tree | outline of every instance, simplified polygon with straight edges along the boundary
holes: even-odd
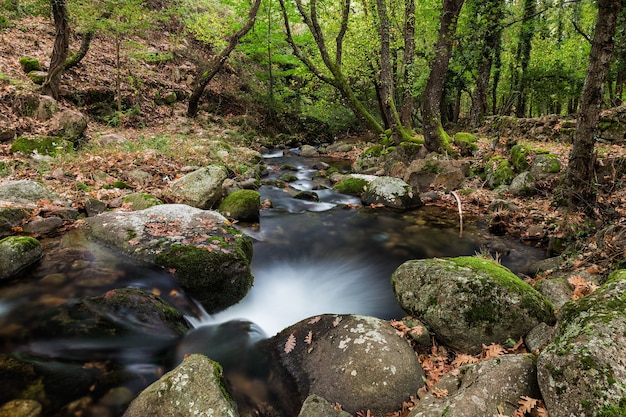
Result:
[[[591,213],[596,203],[596,194],[593,179],[595,161],[594,144],[594,134],[597,127],[603,96],[603,88],[610,65],[611,56],[613,52],[617,18],[622,7],[621,0],[598,0],[598,13],[581,100],[581,107],[577,118],[576,129],[572,148],[569,157],[569,163],[566,178],[570,203]]]
[[[55,27],[55,40],[51,58],[50,67],[45,81],[42,87],[42,92],[57,99],[59,98],[60,81],[65,67],[65,62],[68,54],[70,31],[67,8],[65,0],[51,0],[51,4]]]
[[[443,8],[441,13],[439,35],[435,50],[435,57],[430,64],[430,73],[426,88],[422,109],[423,121],[423,132],[426,148],[433,152],[439,152],[449,147],[449,138],[442,126],[441,115],[441,104],[449,62],[451,56],[457,20],[463,4],[463,0],[443,0]]]
[[[255,0],[250,9],[248,14],[247,21],[233,34],[229,37],[228,41],[219,54],[214,57],[204,70],[200,72],[195,78],[193,83],[194,87],[188,104],[187,115],[194,118],[197,115],[199,102],[204,90],[209,83],[221,69],[228,58],[239,42],[250,30],[254,25],[259,8],[261,4],[261,0]]]

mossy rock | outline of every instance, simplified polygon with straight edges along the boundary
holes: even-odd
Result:
[[[260,195],[257,191],[251,190],[237,190],[226,197],[219,206],[218,211],[229,218],[247,222],[259,222],[260,199]]]
[[[19,58],[19,63],[24,73],[28,74],[32,71],[40,71],[41,69],[41,65],[38,59],[33,57],[27,56],[23,56]]]
[[[48,155],[53,156],[64,153],[72,152],[73,148],[72,143],[62,138],[53,136],[38,136],[30,137],[20,136],[11,144],[11,152],[15,153],[20,152],[29,155],[35,151],[41,155]]]
[[[39,85],[43,85],[46,79],[47,75],[47,73],[43,71],[29,71],[27,75],[30,80],[35,84]]]
[[[511,148],[510,153],[510,161],[515,170],[520,173],[529,170],[530,166],[528,159],[532,151],[531,148],[523,144],[518,143]]]
[[[617,271],[612,274],[604,285],[591,294],[578,300],[565,304],[561,310],[561,319],[556,338],[540,354],[538,360],[538,379],[544,400],[551,415],[558,417],[574,415],[581,417],[624,415],[620,413],[626,410],[626,352],[623,347],[626,343],[626,271]]]
[[[285,173],[280,176],[280,180],[288,183],[297,181],[298,179],[299,178],[295,175],[290,173]]]
[[[344,194],[360,196],[362,194],[366,191],[368,186],[374,177],[369,178],[369,177],[358,175],[348,175],[332,187],[339,192]]]
[[[517,340],[538,324],[542,322],[553,324],[555,319],[553,305],[538,292],[500,264],[478,257],[457,257],[459,258],[414,260],[405,262],[393,274],[391,279],[394,292],[402,308],[408,313],[422,320],[441,342],[461,351],[475,354],[481,351],[483,344],[502,343],[509,339]]]
[[[465,156],[469,156],[474,154],[478,149],[478,144],[477,146],[478,138],[470,133],[463,132],[459,132],[454,135],[453,140],[453,144],[458,147],[461,155]]]
[[[149,194],[141,193],[133,193],[123,198],[123,202],[130,205],[133,210],[143,210],[153,206],[163,204],[163,202],[157,198]]]
[[[561,164],[557,156],[550,153],[546,153],[537,155],[533,161],[530,168],[530,172],[538,179],[544,179],[548,178],[557,174],[561,171]]]
[[[509,185],[515,177],[515,173],[511,168],[509,161],[505,158],[501,156],[497,156],[488,161],[485,167],[485,174],[486,180],[490,188],[494,189],[502,185]]]
[[[10,236],[0,240],[0,279],[8,278],[39,261],[43,256],[43,251],[40,242],[36,239],[25,236]]]

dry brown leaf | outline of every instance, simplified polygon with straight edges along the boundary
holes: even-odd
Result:
[[[482,356],[485,360],[494,358],[502,355],[506,353],[506,350],[502,345],[493,343],[488,346],[487,346],[483,344],[482,347],[483,347]]]
[[[433,395],[437,398],[441,398],[446,396],[449,394],[447,389],[440,389],[436,387],[434,387],[431,391]]]
[[[289,353],[294,350],[294,349],[296,345],[296,339],[293,333],[291,334],[290,334],[286,342],[285,341],[284,351],[285,353]]]
[[[304,340],[306,344],[310,344],[309,345],[312,343],[312,339],[313,335],[312,331],[309,331],[307,335]]]
[[[517,411],[521,411],[523,414],[531,412],[533,408],[535,408],[538,403],[538,400],[527,396],[521,396],[519,401],[517,402],[520,406]]]
[[[321,316],[315,316],[315,317],[309,320],[308,323],[309,324],[314,324],[320,321],[321,320]]]
[[[467,364],[475,363],[479,362],[479,359],[471,355],[464,354],[460,353],[462,354],[457,354],[455,359],[454,360],[451,365],[454,367],[458,367]]]

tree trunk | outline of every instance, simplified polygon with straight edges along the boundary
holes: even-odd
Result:
[[[64,70],[67,70],[76,66],[81,62],[88,52],[91,43],[96,33],[95,29],[90,29],[83,34],[80,47],[78,51],[68,58],[67,58],[65,62],[65,66]],[[107,19],[111,16],[112,12],[105,12],[97,19],[98,21],[102,20]]]
[[[450,58],[452,51],[453,39],[456,29],[457,18],[463,4],[463,0],[444,0],[440,23],[439,36],[435,51],[435,56],[430,66],[430,74],[426,87],[423,105],[423,131],[426,147],[429,151],[438,152],[445,150],[449,147],[449,138],[442,126],[440,107]]]
[[[414,0],[405,0],[405,14],[404,37],[404,66],[402,98],[402,103],[400,113],[400,119],[404,128],[408,129],[412,129],[412,117],[414,104],[413,93],[413,63],[415,56],[415,5]]]
[[[525,93],[526,87],[526,73],[530,60],[532,41],[535,31],[535,24],[534,20],[536,13],[536,0],[524,0],[524,4],[523,21],[521,26],[516,60],[519,64],[519,70],[516,74],[515,85],[517,97],[516,112],[516,117],[525,117],[526,97]]]
[[[603,88],[610,65],[611,56],[613,51],[617,17],[622,7],[621,0],[598,0],[598,16],[590,53],[587,71],[582,94],[573,145],[569,157],[569,162],[566,179],[567,191],[570,203],[577,207],[581,208],[588,213],[592,213],[595,207],[596,199],[595,185],[593,180],[595,159],[594,146],[594,135],[599,118],[603,95]]]
[[[65,0],[52,0],[51,3],[55,27],[55,40],[51,58],[50,67],[45,81],[42,87],[43,94],[49,95],[57,99],[59,98],[60,81],[65,67],[65,62],[68,54],[69,44],[70,29],[69,25],[67,8]]]
[[[231,36],[228,43],[224,48],[212,61],[207,69],[196,76],[194,83],[194,88],[189,101],[187,112],[188,117],[194,117],[197,115],[199,102],[204,90],[209,83],[221,69],[231,53],[235,48],[242,37],[245,36],[254,25],[259,8],[262,0],[255,0],[249,12],[247,21],[236,33]]]
[[[390,50],[390,35],[389,20],[386,7],[385,0],[377,0],[377,5],[379,20],[379,34],[381,42],[381,50],[380,55],[381,61],[379,85],[380,85],[380,95],[381,105],[388,127],[391,131],[391,135],[396,145],[400,145],[400,139],[398,131],[398,124],[396,123],[393,86]]]

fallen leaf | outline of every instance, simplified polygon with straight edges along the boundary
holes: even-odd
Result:
[[[294,349],[296,345],[296,339],[293,333],[291,333],[286,342],[284,347],[284,351],[285,353],[289,353],[294,350]]]

